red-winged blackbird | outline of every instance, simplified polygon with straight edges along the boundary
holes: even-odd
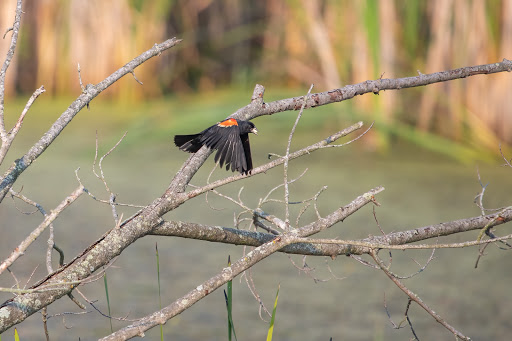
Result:
[[[212,149],[216,149],[215,162],[219,161],[221,167],[226,163],[226,170],[237,171],[243,174],[248,174],[253,169],[248,132],[257,134],[257,130],[255,126],[252,122],[239,120],[231,118],[220,122],[212,126],[197,134],[189,135],[176,135],[174,138],[175,145],[181,150],[192,153],[196,152],[204,145]]]

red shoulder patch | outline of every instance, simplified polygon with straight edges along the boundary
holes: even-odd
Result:
[[[231,118],[229,119],[228,119],[218,123],[218,126],[222,127],[226,127],[237,126],[238,124],[236,120],[236,119]]]

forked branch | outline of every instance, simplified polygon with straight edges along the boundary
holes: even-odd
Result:
[[[80,95],[56,121],[52,126],[30,150],[20,158],[16,160],[12,166],[0,178],[0,202],[1,202],[18,177],[36,160],[57,137],[76,115],[98,95],[125,75],[131,72],[137,67],[151,58],[160,54],[164,51],[178,44],[182,41],[176,38],[172,38],[160,44],[156,44],[150,49],[135,58],[116,71],[96,85],[88,84]],[[0,91],[3,97],[3,87]],[[21,5],[19,9],[21,11]]]
[[[384,263],[378,256],[376,251],[372,251],[370,254],[374,260],[383,272],[406,294],[409,298],[420,306],[438,322],[456,336],[456,338],[469,341],[471,339],[457,330],[452,326],[445,321],[442,317],[433,310],[417,295],[409,289],[397,278],[389,271]]]
[[[375,195],[385,189],[380,187],[368,192],[356,198],[348,205],[340,208],[329,215],[303,227],[295,229],[277,236],[256,248],[235,262],[229,267],[224,268],[222,271],[201,284],[187,294],[161,310],[156,312],[141,319],[137,322],[122,329],[102,339],[102,341],[113,340],[125,340],[137,336],[143,336],[145,331],[167,321],[190,307],[206,296],[254,265],[272,254],[289,245],[298,241],[302,238],[315,234],[328,228],[352,214],[358,209],[367,204],[372,202]]]

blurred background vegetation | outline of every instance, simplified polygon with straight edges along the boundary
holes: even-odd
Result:
[[[80,177],[90,191],[100,197],[105,196],[103,185],[91,173],[97,131],[100,155],[109,150],[128,129],[128,136],[104,163],[108,184],[118,195],[118,201],[144,205],[160,195],[188,155],[174,148],[171,135],[198,132],[248,103],[255,83],[266,86],[265,101],[304,95],[312,82],[317,92],[371,79],[407,77],[512,58],[512,1],[448,0],[415,1],[371,0],[348,1],[288,0],[151,0],[25,0],[19,45],[7,75],[6,126],[11,128],[32,92],[43,84],[47,91],[31,108],[3,168],[25,153],[80,92],[76,63],[80,63],[83,82],[95,84],[156,43],[177,35],[184,42],[134,70],[143,87],[128,75],[92,102],[89,110],[80,113],[38,161],[20,177],[15,188],[50,210],[77,186],[74,170],[81,166]],[[483,183],[491,182],[485,198],[486,208],[511,205],[506,183],[510,183],[510,169],[476,160],[497,161],[500,142],[512,143],[510,105],[511,73],[468,78],[416,89],[384,92],[306,111],[296,132],[293,146],[314,143],[360,119],[377,124],[370,134],[345,148],[315,153],[293,163],[291,177],[310,171],[292,187],[293,201],[311,197],[324,185],[330,186],[319,202],[324,215],[371,188],[383,184],[387,190],[379,196],[378,220],[387,233],[481,214],[472,201],[481,190],[474,164],[478,164]],[[296,270],[282,254],[255,266],[255,282],[266,304],[273,303],[277,286],[281,284],[275,339],[283,340],[314,339],[386,340],[409,339],[411,333],[392,330],[382,305],[383,291],[394,318],[402,318],[406,301],[402,293],[383,275],[343,257],[328,263],[344,281],[314,282]],[[503,270],[509,254],[490,249],[480,268],[472,271],[478,250],[438,251],[430,268],[408,282],[439,314],[476,339],[508,339],[512,304],[509,297],[511,274]],[[242,257],[242,248],[180,239],[147,237],[127,249],[108,273],[114,315],[139,317],[158,308],[154,263],[155,241],[166,264],[162,266],[163,302],[171,302],[226,265],[227,256]],[[78,204],[70,207],[56,222],[56,239],[70,259],[113,225],[111,209],[83,195]],[[165,332],[180,340],[226,338],[224,296],[219,291],[166,325]],[[296,112],[256,119],[261,134],[250,139],[255,166],[266,162],[268,153],[283,154]],[[212,196],[207,203],[199,198],[172,212],[171,219],[232,227],[234,206]],[[6,201],[0,207],[0,224],[5,227],[0,242],[0,260],[41,220],[40,216],[21,214],[16,202]],[[235,297],[237,334],[248,339],[265,339],[267,326],[258,319],[258,304],[238,280]],[[380,234],[369,206],[324,235],[328,237],[359,238]],[[282,169],[273,169],[262,177],[250,177],[243,182],[245,204],[256,207],[258,199],[282,181]],[[89,339],[110,333],[109,321],[97,314],[66,317],[76,335]],[[11,270],[23,281],[30,281],[34,264],[39,264],[48,244],[41,237]],[[451,335],[415,308],[415,329],[427,339],[448,339]],[[393,265],[402,274],[415,273],[429,255],[394,252]],[[15,0],[1,0],[0,5],[0,34],[13,24]],[[42,337],[41,317],[36,314],[18,328],[24,332],[23,340]],[[83,287],[106,312],[103,284],[99,282]],[[68,327],[58,319],[50,319],[51,335],[70,336]],[[330,277],[323,259],[307,259],[320,278]],[[214,163],[210,158],[192,182],[197,185],[204,183]],[[69,300],[61,300],[51,307],[52,313],[77,310]],[[0,41],[0,57],[4,58],[10,36]],[[236,196],[240,188],[238,183],[221,191]],[[11,277],[2,277],[0,286],[12,286]],[[45,276],[45,267],[40,265],[33,278]],[[272,214],[279,214],[280,206],[265,208]],[[317,217],[313,212],[303,215],[303,222]],[[135,209],[119,209],[127,218]],[[465,241],[467,236],[453,236],[453,241]],[[212,212],[212,206],[231,209]],[[0,292],[0,302],[11,296]],[[214,176],[230,175],[218,169]],[[149,338],[158,339],[156,327]],[[361,152],[361,148],[379,151],[375,153]]]
[[[317,92],[381,77],[396,78],[500,61],[512,55],[512,1],[467,1],[445,0],[418,1],[372,0],[359,1],[283,0],[250,1],[238,0],[111,0],[61,0],[43,1],[27,0],[24,4],[21,39],[13,66],[9,69],[6,90],[9,95],[27,95],[42,84],[47,90],[46,96],[74,96],[80,92],[76,69],[80,62],[84,82],[96,83],[152,45],[174,36],[185,39],[178,47],[136,69],[136,76],[145,83],[142,87],[128,77],[101,96],[130,103],[186,93],[204,93],[220,89],[244,89],[248,98],[255,83],[278,89],[296,89],[294,95],[302,94],[313,82]],[[497,154],[499,142],[512,143],[512,115],[507,96],[512,82],[510,75],[500,74],[433,85],[406,92],[390,91],[377,96],[366,95],[351,101],[349,112],[375,119],[380,128],[367,143],[373,148],[386,151],[391,136],[398,135],[431,149],[447,153],[465,161]],[[15,1],[1,1],[0,6],[2,32],[13,23]],[[438,136],[453,143],[449,152],[438,140]],[[0,45],[0,54],[4,55],[9,44]]]

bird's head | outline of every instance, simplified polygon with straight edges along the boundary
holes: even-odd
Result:
[[[251,122],[249,121],[247,122],[249,126],[248,129],[249,127],[249,132],[254,134],[257,135],[258,135],[258,131],[254,124]]]

